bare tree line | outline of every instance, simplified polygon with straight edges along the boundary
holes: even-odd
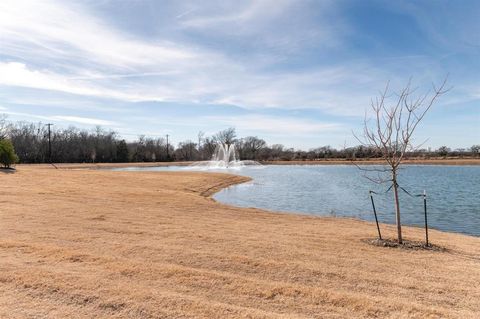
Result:
[[[382,154],[375,148],[362,145],[353,147],[336,149],[330,146],[322,146],[305,151],[287,148],[280,144],[268,145],[265,140],[255,136],[238,137],[234,128],[229,128],[211,136],[205,136],[200,132],[196,141],[188,140],[180,142],[175,146],[169,143],[167,151],[167,143],[166,138],[153,138],[142,136],[133,141],[122,139],[118,133],[98,127],[92,130],[85,130],[74,127],[62,128],[53,127],[51,136],[52,148],[52,161],[58,163],[129,162],[194,161],[211,159],[217,143],[224,143],[235,144],[239,157],[243,160],[269,161],[274,160],[318,160],[338,158],[352,160],[370,158],[381,158]],[[24,122],[9,123],[4,116],[0,116],[0,138],[10,138],[21,163],[48,163],[48,130],[44,124]],[[408,157],[459,156],[479,156],[480,146],[475,145],[470,149],[451,150],[446,146],[433,151],[422,149],[415,150],[408,153]]]

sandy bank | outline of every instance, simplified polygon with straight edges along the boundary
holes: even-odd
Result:
[[[440,317],[475,318],[480,310],[480,238],[432,231],[430,240],[448,248],[449,252],[412,251],[370,246],[360,240],[375,236],[375,227],[370,223],[352,220],[272,213],[254,209],[233,208],[213,201],[208,196],[222,187],[244,181],[243,177],[221,174],[185,172],[117,172],[97,170],[41,169],[29,166],[20,166],[15,174],[0,174],[0,318],[78,318],[250,318]],[[422,229],[404,228],[408,239],[422,239]],[[393,237],[393,227],[384,225],[385,232]]]

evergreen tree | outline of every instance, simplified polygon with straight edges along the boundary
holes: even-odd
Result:
[[[12,164],[14,164],[18,161],[18,157],[15,153],[13,145],[10,140],[5,139],[1,139],[0,142],[0,164],[2,164],[5,168],[9,168]]]

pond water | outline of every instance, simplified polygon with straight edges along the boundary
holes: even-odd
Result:
[[[251,182],[229,187],[214,195],[214,199],[220,202],[242,207],[253,207],[285,212],[313,214],[323,216],[340,216],[353,217],[371,221],[374,219],[369,193],[369,189],[378,193],[374,198],[380,222],[395,224],[395,219],[392,190],[386,193],[389,185],[377,185],[363,177],[364,173],[354,166],[344,165],[268,165],[266,166],[249,166],[236,170],[223,170],[221,171],[253,177]],[[398,184],[412,194],[421,194],[426,189],[427,197],[429,227],[440,230],[463,233],[480,237],[480,166],[456,166],[406,165],[401,169]],[[423,197],[411,197],[400,190],[402,224],[424,226]],[[148,168],[129,168],[126,170],[183,170],[192,168],[178,167],[153,167]]]

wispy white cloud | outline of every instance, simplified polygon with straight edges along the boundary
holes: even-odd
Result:
[[[223,125],[235,127],[240,130],[245,131],[252,131],[286,136],[291,135],[297,136],[319,134],[317,133],[333,132],[340,131],[343,127],[343,125],[339,123],[329,123],[299,118],[271,116],[263,115],[246,115],[244,116],[209,116],[203,117],[203,119],[217,123],[222,123]]]
[[[14,62],[10,62],[4,63],[0,62],[0,85],[24,87],[38,89],[50,90],[87,96],[92,96],[108,98],[112,98],[129,101],[136,101],[153,100],[160,101],[163,99],[160,95],[156,96],[134,92],[125,92],[118,88],[109,88],[98,85],[90,81],[76,79],[66,75],[52,72],[48,70],[39,70],[29,69],[24,63]]]
[[[238,71],[232,79],[232,74],[214,74],[215,78],[210,78],[205,75],[201,75],[197,78],[191,77],[172,77],[171,82],[160,89],[146,85],[132,83],[126,86],[117,86],[110,84],[106,84],[71,77],[46,71],[30,70],[22,63],[13,62],[5,63],[0,63],[0,84],[58,91],[82,95],[116,99],[133,102],[146,101],[166,101],[223,104],[230,104],[252,109],[259,108],[319,108],[334,114],[353,115],[361,115],[372,93],[371,87],[374,82],[378,83],[377,88],[382,86],[375,76],[381,72],[368,67],[363,68],[350,66],[330,68],[319,71],[311,71],[303,73],[286,73],[276,74],[274,81],[269,75],[257,75]]]
[[[117,123],[112,121],[93,118],[89,118],[76,116],[64,116],[59,115],[55,116],[51,116],[50,119],[57,121],[64,121],[82,124],[97,125],[104,126],[108,126],[117,125]]]
[[[230,103],[249,108],[275,107],[288,108],[309,107],[349,114],[353,113],[350,101],[335,94],[331,89],[341,80],[354,84],[360,78],[353,72],[339,71],[331,68],[307,70],[297,73],[286,71],[272,75],[261,71],[264,61],[252,61],[248,64],[240,63],[221,53],[192,46],[164,41],[144,41],[132,38],[100,20],[81,6],[51,0],[38,2],[6,0],[0,3],[0,31],[4,54],[19,59],[0,63],[0,84],[58,91],[81,95],[111,98],[127,101],[166,101],[204,103]],[[198,26],[216,26],[234,21],[244,25],[285,14],[292,5],[291,1],[255,1],[247,4],[238,12],[230,10],[227,16],[203,14],[196,18],[197,9],[182,23]]]
[[[3,112],[8,115],[12,115],[17,117],[22,118],[36,119],[44,121],[62,122],[66,122],[82,124],[94,125],[107,126],[111,126],[118,125],[118,123],[112,121],[94,118],[89,118],[77,116],[57,115],[49,116],[32,113],[19,112],[9,111]]]
[[[19,118],[17,119],[24,119],[26,118],[30,120],[34,119],[43,120],[47,121],[50,120],[50,117],[42,115],[35,114],[22,112],[7,111],[3,112],[3,113],[10,116],[11,115],[12,115]]]
[[[154,43],[145,42],[120,34],[107,24],[87,12],[82,6],[60,1],[40,1],[6,0],[0,2],[0,31],[3,50],[7,53],[14,53],[18,57],[25,57],[32,58],[32,55],[40,53],[49,55],[57,58],[78,59],[77,63],[81,63],[87,60],[91,62],[126,69],[130,69],[136,66],[167,65],[186,60],[195,56],[195,52],[184,50],[170,43],[158,41]],[[31,48],[37,49],[32,53]]]
[[[314,10],[308,10],[312,3],[289,0],[249,0],[245,1],[222,1],[222,5],[205,2],[196,5],[194,12],[180,20],[180,28],[218,39],[228,40],[232,38],[237,38],[245,44],[251,45],[253,49],[261,49],[269,51],[268,58],[271,62],[284,59],[288,56],[306,49],[312,44],[320,45],[326,48],[340,45],[345,34],[349,32],[348,26],[340,19],[335,11],[339,4],[334,1],[316,1]]]
[[[238,2],[230,6],[223,7],[222,10],[218,10],[212,14],[212,10],[207,5],[208,10],[197,9],[195,14],[190,14],[189,19],[184,19],[183,24],[185,26],[197,28],[206,28],[217,27],[226,24],[235,24],[243,26],[254,23],[262,22],[273,19],[284,13],[293,2],[290,0],[260,0],[256,1],[246,1]],[[192,8],[189,13],[195,10]],[[206,12],[206,14],[202,14],[202,11]]]
[[[477,30],[480,26],[480,21],[478,18],[480,7],[479,2],[473,1],[459,5],[453,1],[447,1],[435,3],[435,7],[432,11],[431,3],[425,2],[404,2],[399,1],[392,2],[392,6],[397,10],[412,17],[421,27],[422,31],[428,35],[427,41],[439,47],[448,51],[457,53],[469,51],[477,54],[480,47],[480,37],[470,31]]]
[[[180,19],[190,14],[196,10],[194,9],[189,9],[175,16],[176,19]]]
[[[97,98],[90,98],[82,96],[78,96],[73,94],[61,94],[57,92],[27,89],[22,89],[18,94],[7,96],[3,93],[0,92],[0,98],[4,103],[6,105],[12,105],[12,109],[16,107],[34,107],[45,110],[46,108],[50,108],[66,110],[77,110],[81,109],[82,112],[96,112],[100,111],[107,112],[113,116],[113,114],[124,113],[129,109],[126,107],[122,107],[115,103],[115,100],[110,100],[113,103],[105,103],[109,100],[98,100]]]
[[[43,72],[36,70],[31,70],[27,68],[25,64],[16,62],[0,63],[0,84],[41,89],[52,90],[83,95],[100,95],[105,93],[97,89],[91,88],[70,82],[67,77],[47,71]]]

